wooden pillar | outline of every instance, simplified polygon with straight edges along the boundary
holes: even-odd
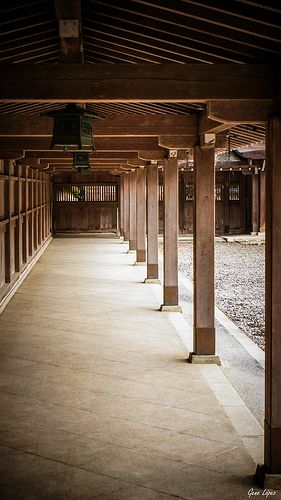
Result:
[[[264,233],[265,231],[265,199],[266,195],[265,190],[266,192],[265,185],[265,173],[264,171],[260,171],[260,178],[259,207],[259,232]]]
[[[253,234],[254,235],[258,233],[259,223],[259,179],[258,174],[252,174],[252,215],[251,234]]]
[[[193,363],[211,362],[219,364],[219,359],[215,354],[215,271],[214,264],[215,218],[215,171],[214,148],[202,148],[196,145],[195,150],[194,199],[193,236],[194,271],[193,292],[194,308],[194,325],[193,330],[194,346],[193,344],[194,352],[190,354],[189,361]]]
[[[230,204],[229,195],[230,177],[230,173],[228,172],[224,172],[224,179],[222,196],[223,206],[223,231],[224,235],[229,233],[230,225]]]
[[[24,242],[23,247],[23,259],[24,263],[27,263],[29,259],[29,217],[30,217],[28,213],[29,205],[29,183],[28,179],[29,173],[29,168],[27,165],[25,168],[25,197],[24,195],[25,201],[24,208],[25,214],[23,232],[23,238]]]
[[[29,229],[29,256],[31,257],[33,256],[34,242],[34,200],[33,179],[33,170],[31,167],[30,171],[29,188],[29,198],[30,208]]]
[[[118,195],[118,209],[117,207],[118,213],[118,219],[117,234],[118,232],[119,236],[123,236],[123,220],[122,222],[123,211],[122,202],[123,204],[122,197],[122,189],[123,189],[122,185],[123,181],[123,177],[121,175],[118,180],[117,191]]]
[[[177,153],[174,151],[169,153],[169,158],[164,159],[164,176],[163,180],[164,184],[164,277],[163,304],[160,309],[163,311],[181,311],[181,308],[178,303],[178,164],[177,157],[170,156]]]
[[[42,240],[42,172],[38,172],[38,246],[41,246]]]
[[[33,227],[34,235],[33,233],[34,238],[33,245],[34,251],[36,251],[38,246],[38,217],[39,213],[38,208],[38,170],[36,170],[33,174]]]
[[[149,164],[147,167],[147,277],[145,281],[147,283],[160,283],[158,272],[158,243],[159,221],[158,182],[158,168],[157,163],[153,164]]]
[[[129,174],[124,174],[124,193],[123,206],[124,210],[123,214],[124,220],[124,241],[129,241]]]
[[[15,269],[18,273],[22,267],[23,243],[23,239],[22,235],[23,235],[22,204],[22,168],[19,164],[17,167],[18,172],[17,191],[17,212],[18,218],[16,228],[15,251]]]
[[[46,237],[46,232],[45,223],[46,219],[45,215],[46,211],[46,192],[45,188],[46,182],[45,174],[43,173],[42,173],[42,241],[44,241]]]
[[[8,223],[6,224],[5,239],[5,282],[9,284],[12,280],[13,268],[13,251],[12,244],[13,246],[12,229],[13,231],[12,224],[12,188],[11,169],[12,165],[10,160],[4,160],[4,170],[7,177],[5,189],[6,203],[6,219],[8,219]]]
[[[182,234],[184,232],[185,224],[185,176],[186,175],[182,174],[179,177],[179,229]]]
[[[281,302],[280,298],[281,280],[281,262],[280,258],[281,252],[281,132],[281,120],[277,117],[272,117],[269,122],[267,130],[266,159],[266,240],[265,263],[265,378],[265,411],[264,434],[264,465],[257,468],[256,478],[263,488],[281,489],[281,361]]]
[[[135,251],[137,247],[136,220],[136,200],[137,178],[137,172],[132,170],[129,174],[129,251]]]
[[[136,197],[136,264],[143,265],[146,261],[146,170],[143,168],[139,168],[137,172]]]

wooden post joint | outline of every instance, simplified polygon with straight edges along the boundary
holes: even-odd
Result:
[[[215,147],[216,141],[216,134],[212,133],[205,133],[200,136],[200,147],[203,149],[210,149]]]

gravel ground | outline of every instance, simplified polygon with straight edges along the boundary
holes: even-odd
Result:
[[[216,302],[219,308],[245,333],[260,347],[264,350],[264,244],[255,244],[231,242],[225,242],[216,242]],[[179,268],[187,277],[192,278],[192,242],[179,242]]]

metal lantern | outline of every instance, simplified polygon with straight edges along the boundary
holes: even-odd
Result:
[[[54,118],[53,136],[52,138],[51,149],[58,147],[63,147],[66,153],[70,147],[75,147],[79,150],[87,150],[94,151],[95,149],[93,138],[92,122],[92,118],[102,118],[97,115],[92,113],[89,113],[75,104],[69,103],[64,109],[42,113],[42,115]]]
[[[90,169],[89,154],[88,152],[84,152],[78,151],[80,152],[74,152],[73,155],[73,166],[76,168],[78,168],[78,172],[91,170]]]

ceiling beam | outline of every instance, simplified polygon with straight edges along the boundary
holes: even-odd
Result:
[[[84,63],[81,17],[81,0],[53,0],[57,19],[59,23],[60,51],[60,63]]]
[[[248,124],[254,123],[255,124],[264,124],[269,118],[271,116],[279,112],[279,106],[277,101],[273,99],[256,101],[257,100],[253,99],[242,100],[234,101],[236,100],[228,101],[230,100],[214,101],[208,102],[207,109],[207,118],[222,123],[228,123],[232,125],[243,124],[243,123]]]
[[[146,149],[155,149],[153,150],[161,149],[158,145],[158,139],[156,138],[106,138],[97,138],[95,141],[97,151],[138,151]],[[50,148],[50,140],[47,138],[37,138],[27,137],[15,138],[11,137],[5,138],[1,137],[0,140],[0,150],[13,149],[18,149],[38,151],[48,151]],[[61,152],[61,149],[57,150]]]
[[[106,160],[109,159],[118,160],[122,160],[126,161],[128,159],[134,158],[138,158],[138,152],[93,152],[90,158],[97,159],[102,159]],[[26,151],[25,157],[27,158],[56,159],[66,159],[67,157],[65,153],[51,150],[47,151]]]
[[[123,115],[121,116],[111,116],[107,117],[103,120],[93,120],[93,133],[94,137],[155,137],[162,135],[192,136],[197,135],[198,125],[198,118],[196,115],[178,116],[145,115],[141,116]],[[35,114],[22,114],[18,115],[0,115],[0,137],[51,137],[53,130],[53,119]]]
[[[276,99],[278,94],[278,66],[267,64],[167,64],[163,65],[153,64],[95,64],[91,65],[65,64],[61,65],[41,64],[1,64],[0,96],[0,102],[36,102],[40,101],[65,102],[73,101],[80,102],[193,102],[212,100],[238,99],[247,100]]]

